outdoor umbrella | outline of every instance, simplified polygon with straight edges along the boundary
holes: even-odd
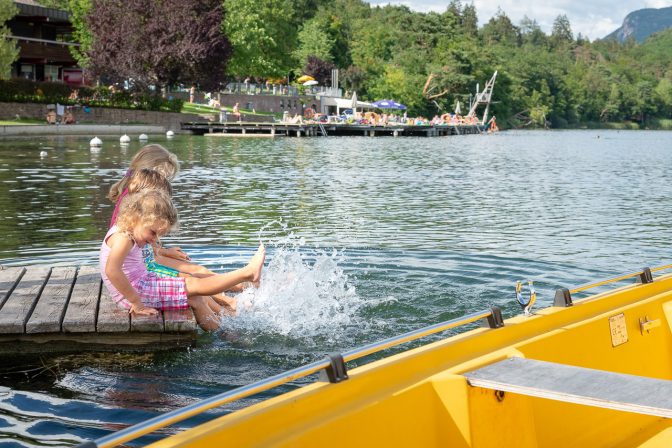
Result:
[[[297,82],[302,83],[304,83],[308,81],[313,81],[315,80],[312,76],[308,75],[303,75],[297,79]]]
[[[404,110],[408,108],[404,105],[393,100],[378,100],[380,101],[373,102],[372,105],[378,108],[385,109],[397,109]]]
[[[309,80],[302,83],[304,84],[302,85],[306,86],[310,86],[317,85],[318,83],[318,81],[314,80]]]
[[[352,98],[352,102],[351,107],[353,110],[353,114],[356,115],[356,109],[358,101],[356,92],[353,92]]]
[[[461,106],[459,100],[458,100],[456,104],[455,110],[455,114],[461,114]]]

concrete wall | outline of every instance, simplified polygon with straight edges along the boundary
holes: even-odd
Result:
[[[118,137],[125,134],[129,135],[133,139],[137,139],[140,134],[164,134],[166,130],[165,126],[155,125],[115,125],[93,124],[74,124],[72,125],[20,125],[0,126],[0,138],[9,137],[43,135],[80,135],[92,137],[95,136],[104,136],[115,135],[114,141],[118,141]]]
[[[167,130],[180,131],[180,122],[192,122],[219,121],[219,114],[191,114],[121,109],[94,107],[89,107],[89,112],[84,112],[83,107],[74,107],[73,110],[77,124],[100,124],[127,125],[140,124],[162,126]],[[17,117],[24,118],[44,119],[46,124],[47,105],[34,103],[8,103],[0,102],[0,120],[12,120]],[[260,122],[273,121],[273,117],[260,116],[243,114],[241,120],[248,122]],[[241,107],[246,107],[246,103],[241,100]]]
[[[77,124],[140,124],[155,125],[176,131],[180,130],[180,123],[188,121],[202,121],[215,120],[214,116],[204,116],[189,114],[149,111],[93,107],[89,107],[89,112],[85,113],[83,107],[73,107],[73,111]],[[0,120],[13,120],[18,116],[24,118],[44,119],[46,124],[47,105],[34,103],[6,103],[0,102]]]

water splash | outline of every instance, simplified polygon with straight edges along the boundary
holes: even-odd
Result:
[[[291,232],[276,242],[266,242],[270,260],[264,270],[259,288],[248,288],[238,295],[238,317],[223,319],[222,326],[250,343],[265,341],[270,336],[277,341],[277,336],[293,340],[302,346],[344,341],[351,329],[363,325],[357,314],[364,302],[357,294],[347,275],[339,265],[344,263],[344,254],[335,249],[326,250],[307,247],[304,239]]]

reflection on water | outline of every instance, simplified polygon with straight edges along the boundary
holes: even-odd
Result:
[[[497,135],[436,138],[359,138],[210,139],[197,136],[157,140],[179,155],[182,170],[174,185],[182,228],[164,242],[182,246],[194,259],[219,272],[243,266],[261,239],[269,248],[262,288],[240,294],[241,316],[222,320],[222,332],[201,335],[195,348],[168,353],[43,355],[1,363],[0,377],[0,446],[63,446],[106,434],[111,430],[300,365],[334,350],[342,350],[497,304],[509,315],[519,312],[514,296],[515,280],[533,278],[541,306],[549,304],[555,289],[667,262],[668,211],[672,195],[670,177],[672,132],[570,132],[508,132]],[[139,144],[120,149],[117,138],[107,138],[101,151],[90,152],[87,139],[59,137],[0,141],[0,264],[95,264],[99,242],[107,227],[113,206],[105,197],[108,187],[124,173]],[[302,380],[181,424],[189,426],[307,382]],[[160,435],[143,438],[139,443],[155,440]]]

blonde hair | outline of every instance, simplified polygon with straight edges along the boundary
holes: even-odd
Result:
[[[149,169],[143,169],[134,172],[128,181],[127,186],[128,190],[128,194],[132,194],[149,189],[161,191],[169,196],[172,196],[172,186],[166,177],[157,170]]]
[[[166,193],[156,190],[147,190],[128,195],[121,201],[120,212],[116,224],[119,231],[131,236],[134,227],[138,225],[157,225],[173,231],[176,227],[178,222],[178,216],[177,211],[170,198]]]
[[[150,144],[143,147],[133,158],[131,162],[127,174],[120,180],[111,186],[107,197],[115,203],[121,194],[127,186],[130,178],[133,173],[142,169],[153,169],[164,175],[168,181],[172,181],[179,171],[179,163],[175,154],[172,153],[162,146],[157,144]]]

